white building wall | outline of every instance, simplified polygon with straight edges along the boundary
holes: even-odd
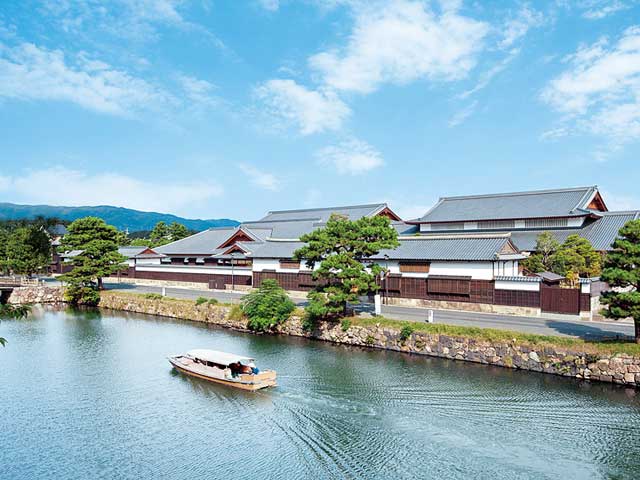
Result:
[[[159,258],[149,258],[147,259],[135,259],[135,263],[137,266],[146,265],[160,265],[161,263],[161,259]]]
[[[539,291],[540,287],[540,282],[527,282],[515,281],[495,280],[495,289],[506,290],[534,291]]]
[[[470,276],[473,279],[489,280],[493,279],[493,267],[492,262],[464,262],[442,261],[431,262],[430,275]]]
[[[174,266],[152,265],[137,265],[135,270],[141,272],[146,271],[153,272],[176,273],[194,273],[205,274],[228,275],[232,275],[232,269],[230,267],[218,268],[220,267],[198,266],[194,265],[184,266],[172,265]],[[245,267],[235,267],[233,270],[233,275],[239,275],[252,276],[252,270]]]
[[[278,273],[287,273],[308,272],[312,271],[306,265],[304,261],[300,262],[300,269],[289,269],[280,267],[280,259],[253,259],[253,271],[275,270]]]

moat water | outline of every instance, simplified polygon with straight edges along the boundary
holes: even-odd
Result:
[[[198,324],[133,314],[38,310],[27,320],[2,320],[0,334],[10,342],[0,350],[0,478],[5,479],[357,479],[640,479],[640,392],[604,384],[592,384],[545,375],[395,353],[340,346],[294,338],[244,334]],[[181,353],[192,348],[209,348],[256,356],[260,367],[277,369],[279,387],[250,393],[186,377],[174,371],[165,358],[168,354]]]

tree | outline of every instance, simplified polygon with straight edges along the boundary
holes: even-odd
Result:
[[[164,221],[161,221],[156,223],[150,234],[149,238],[154,246],[164,245],[162,244],[168,243],[169,232],[169,228]]]
[[[189,230],[186,226],[176,222],[174,222],[168,227],[169,233],[169,240],[173,242],[187,237],[191,234]]]
[[[352,221],[343,216],[333,214],[325,226],[305,235],[299,239],[308,244],[294,252],[294,258],[299,261],[305,260],[306,266],[313,270],[319,262],[319,267],[313,271],[313,278],[318,284],[308,295],[309,303],[306,310],[308,315],[313,318],[341,317],[346,315],[348,302],[357,303],[359,296],[378,290],[376,276],[380,273],[381,267],[374,263],[364,267],[363,260],[376,255],[380,250],[395,248],[399,245],[397,238],[397,231],[391,226],[388,218],[380,216],[371,218],[367,217]]]
[[[257,331],[268,331],[277,325],[287,320],[295,308],[295,304],[289,299],[284,290],[275,280],[268,279],[263,281],[259,288],[245,296],[241,305],[242,310],[249,319],[248,325],[249,329]]]
[[[30,275],[47,267],[51,261],[51,245],[49,236],[42,227],[34,226],[21,227],[14,230],[7,238],[5,248],[5,260],[8,270],[14,273]]]
[[[123,234],[114,227],[95,217],[87,217],[77,220],[69,225],[67,234],[62,241],[62,246],[66,251],[79,249],[80,253],[71,260],[74,269],[59,278],[68,283],[66,294],[68,301],[74,304],[82,303],[96,306],[99,301],[99,291],[102,287],[102,278],[126,267],[124,262],[127,258],[118,253],[118,245],[123,241]]]
[[[635,326],[635,342],[640,344],[640,220],[634,220],[628,222],[619,232],[619,238],[614,241],[613,250],[608,253],[605,259],[601,279],[614,289],[603,293],[601,297],[601,302],[608,307],[603,312],[606,317],[614,319],[633,318]]]
[[[552,256],[556,253],[560,246],[560,244],[552,233],[548,232],[543,232],[538,237],[536,242],[535,253],[531,254],[528,258],[523,261],[523,267],[530,272],[535,273],[552,270],[551,260]]]
[[[576,234],[567,237],[565,241],[555,253],[551,255],[550,260],[553,272],[565,276],[571,276],[571,274],[576,274],[580,277],[591,277],[598,276],[601,271],[601,255],[596,251],[588,240]]]

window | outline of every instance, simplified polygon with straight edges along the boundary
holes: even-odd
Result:
[[[431,230],[436,231],[459,230],[463,230],[464,228],[464,222],[456,222],[454,223],[435,223],[431,224]]]
[[[478,229],[511,229],[515,228],[515,220],[489,220],[485,221],[478,221]]]
[[[470,294],[470,278],[466,277],[429,277],[427,284],[428,292],[431,293],[445,294],[468,295]]]
[[[288,260],[282,259],[284,260],[280,260],[279,265],[280,263],[280,268],[285,269],[293,269],[298,270],[300,267],[300,262],[299,262],[292,260]]]
[[[529,219],[525,220],[525,228],[560,228],[568,226],[568,218],[543,218],[541,219]]]
[[[401,273],[429,273],[430,267],[430,262],[400,262],[399,265]]]

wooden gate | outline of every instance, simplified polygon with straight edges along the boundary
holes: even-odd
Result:
[[[541,287],[541,308],[543,312],[577,315],[580,313],[580,289],[572,289],[556,287],[551,287],[543,285]]]

